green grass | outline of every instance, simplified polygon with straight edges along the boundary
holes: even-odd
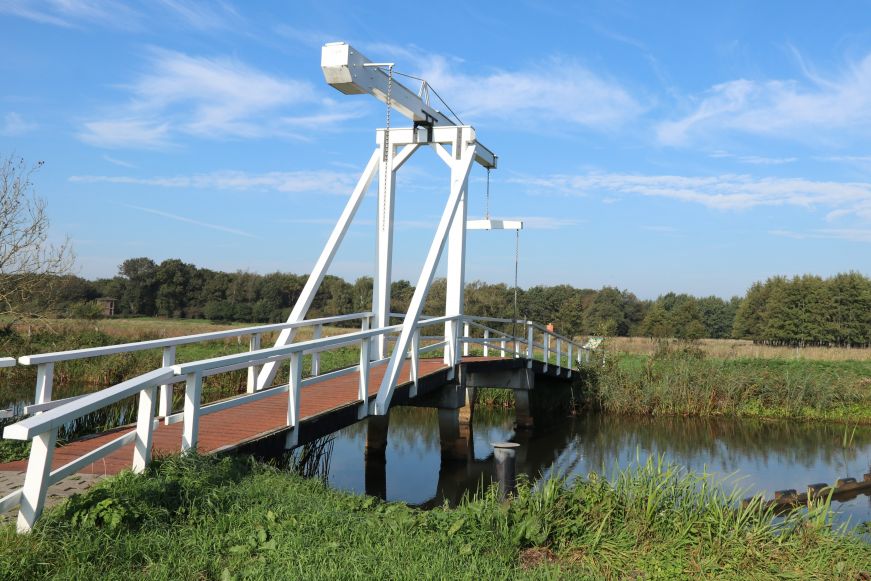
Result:
[[[657,353],[652,356],[622,354],[607,358],[605,365],[583,366],[577,376],[577,385],[587,404],[609,413],[628,414],[758,417],[832,420],[871,423],[871,361],[833,361],[739,358],[729,359],[711,358],[691,347]]]
[[[89,491],[49,511],[30,535],[16,535],[11,525],[0,529],[0,579],[186,579],[377,578],[418,579],[441,578],[596,578],[857,579],[871,568],[871,547],[853,534],[830,529],[825,505],[778,521],[757,504],[742,510],[710,480],[654,461],[617,475],[612,484],[595,475],[569,484],[554,479],[532,489],[525,485],[511,504],[500,503],[491,491],[454,509],[420,510],[328,489],[321,481],[305,479],[242,458],[172,457],[156,462],[144,477],[125,473],[98,484]]]

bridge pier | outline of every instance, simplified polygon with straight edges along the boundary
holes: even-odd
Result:
[[[387,484],[386,454],[389,426],[389,413],[382,416],[370,416],[367,420],[367,434],[364,455],[364,486],[365,494],[386,500]]]

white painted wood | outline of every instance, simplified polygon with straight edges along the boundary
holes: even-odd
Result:
[[[246,392],[250,394],[255,392],[257,387],[257,378],[262,367],[258,365],[252,365],[247,368],[247,373]],[[261,347],[261,333],[254,333],[249,338],[249,351],[258,351]],[[319,329],[321,325],[318,325],[314,328]]]
[[[111,453],[134,441],[136,437],[136,430],[131,430],[123,435],[106,443],[74,460],[52,471],[50,475],[49,484],[54,484]]]
[[[395,146],[391,145],[387,148],[387,159],[382,158],[379,164],[378,193],[376,208],[376,270],[373,282],[373,298],[374,328],[383,328],[389,326],[389,319],[391,296],[395,193],[395,172],[392,170]],[[384,334],[376,337],[376,357],[381,358],[386,357],[387,338]],[[383,147],[386,130],[378,130],[379,145]]]
[[[51,466],[56,445],[57,429],[51,429],[34,437],[32,443],[20,503],[19,513],[17,519],[17,529],[18,533],[30,531],[43,510],[49,481]]]
[[[53,370],[54,366],[53,362],[48,362],[39,365],[37,369],[37,376],[34,403],[39,404],[50,402],[52,400],[53,380]]]
[[[574,369],[573,358],[572,360],[573,350],[573,345],[570,341],[567,346],[567,364],[568,368],[567,377],[571,377]]]
[[[502,339],[500,343],[500,357],[505,359],[506,355],[506,340]]]
[[[291,354],[289,365],[288,407],[287,412],[287,425],[293,429],[292,433],[288,435],[288,443],[295,445],[298,441],[298,425],[300,418],[300,395],[302,368],[302,360],[300,351]]]
[[[412,337],[411,346],[410,379],[413,383],[410,389],[410,397],[417,397],[419,382],[419,370],[420,348],[420,339],[421,341],[420,327],[415,329]]]
[[[562,363],[561,359],[562,355],[562,342],[560,338],[556,338],[556,361],[557,373],[561,372],[562,367]]]
[[[401,333],[389,362],[376,399],[374,414],[383,415],[387,413],[404,357],[414,331],[417,327],[423,305],[435,272],[435,268],[446,242],[450,226],[457,212],[474,156],[476,144],[467,146],[460,164],[462,171],[452,171],[452,180],[451,193],[437,227],[434,238],[427,255],[405,318],[402,325]],[[427,320],[428,325],[435,320]]]
[[[185,396],[183,414],[184,414],[182,439],[181,448],[181,453],[191,452],[196,450],[198,443],[198,432],[200,416],[201,395],[202,385],[202,372],[193,372],[186,375]]]
[[[11,367],[16,365],[17,363],[16,359],[12,357],[2,357],[0,360],[0,368]]]
[[[206,405],[201,406],[199,414],[201,418],[207,415],[256,401],[265,397],[276,396],[287,392],[289,386],[285,385],[254,392],[254,393],[243,395]],[[319,380],[327,376],[319,376]]]
[[[307,313],[319,287],[366,193],[377,170],[381,156],[381,148],[375,148],[344,209],[306,283],[288,318],[289,323],[302,321]],[[271,384],[274,379],[276,371],[275,363],[269,363],[264,366],[259,375],[257,385],[258,389],[263,389]],[[274,346],[283,346],[289,344],[293,337],[292,329],[285,329],[279,335]]]
[[[451,166],[452,184],[460,184],[461,189],[460,198],[454,215],[451,222],[448,237],[447,262],[447,276],[445,316],[461,316],[463,312],[465,279],[466,227],[468,200],[468,170],[463,167],[462,160],[453,161]],[[453,366],[458,364],[460,352],[457,342],[459,337],[459,321],[450,321],[445,324],[445,340],[451,341],[451,348],[449,354],[446,350],[444,362],[448,365]],[[455,156],[459,151],[459,147],[455,146]]]
[[[330,324],[357,319],[370,313],[356,313],[330,317],[249,327],[162,339],[121,344],[51,353],[26,355],[19,358],[18,363],[25,365],[36,365],[44,363],[82,359],[107,355],[161,348],[173,345],[181,345],[221,339],[245,336],[257,332],[263,333],[267,332],[291,330],[316,324]]]
[[[316,377],[316,376],[320,375],[320,351],[314,351],[311,355],[311,375]],[[323,329],[322,325],[316,325],[313,330],[313,339],[319,339],[322,337]]]
[[[74,396],[58,400],[54,400],[41,404],[32,404],[23,407],[23,415],[32,415],[41,412],[47,411],[79,399],[88,394],[81,394],[83,395]],[[10,408],[10,418],[12,414]]]
[[[360,345],[359,370],[358,393],[358,398],[361,402],[358,411],[358,419],[362,419],[368,415],[369,383],[370,357],[369,351],[371,342],[365,339],[362,339]]]
[[[159,396],[158,415],[165,418],[172,414],[173,383],[160,385]],[[162,359],[162,367],[166,368],[175,364],[176,352],[176,345],[171,345],[163,348]]]
[[[464,338],[470,337],[470,328],[469,323],[465,322],[464,325]],[[464,341],[463,346],[463,356],[469,356],[469,343]]]
[[[549,366],[550,342],[550,333],[545,331],[543,338],[544,344],[543,355],[543,359],[544,365],[543,370],[547,373]]]
[[[478,220],[467,220],[467,230],[523,230],[523,222],[518,220],[507,220],[485,219]]]
[[[485,340],[483,348],[483,356],[488,358],[489,354],[489,333],[490,333],[489,329],[485,329],[484,332],[484,338]]]
[[[10,439],[27,440],[37,435],[59,427],[85,415],[137,393],[144,387],[148,385],[155,385],[165,381],[173,375],[172,369],[158,369],[123,382],[95,393],[85,395],[64,405],[5,427],[2,437]]]
[[[19,506],[23,488],[19,488],[3,497],[0,500],[0,514],[13,510]]]
[[[534,356],[534,328],[531,323],[527,322],[527,367],[530,368],[532,367],[532,363]],[[519,351],[519,345],[515,350]]]
[[[132,465],[133,472],[142,473],[151,461],[155,407],[157,391],[156,387],[147,387],[140,391],[137,414],[137,424]]]
[[[401,150],[395,153],[393,160],[393,170],[394,172],[398,171],[405,162],[416,152],[419,147],[419,144],[409,144],[404,146]]]

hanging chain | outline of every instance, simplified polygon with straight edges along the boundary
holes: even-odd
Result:
[[[487,167],[487,171],[486,191],[485,196],[485,219],[489,220],[490,216],[489,212],[490,190],[490,176],[491,168]]]
[[[387,186],[388,182],[388,173],[392,173],[392,167],[386,167],[390,157],[390,134],[393,76],[393,64],[388,65],[388,78],[386,98],[386,126],[384,134],[383,147],[383,161],[385,168],[383,175],[383,183],[382,187],[383,191],[382,202],[381,230],[384,231],[386,224],[387,207],[389,198],[389,194]]]

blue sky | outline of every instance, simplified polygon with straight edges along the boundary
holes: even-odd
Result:
[[[813,2],[443,2],[436,5],[392,2],[315,2],[203,3],[181,0],[120,3],[101,0],[0,0],[0,152],[46,163],[35,179],[39,194],[47,200],[54,239],[71,238],[83,277],[111,276],[125,257],[177,258],[213,269],[308,272],[374,146],[374,128],[384,126],[385,107],[370,96],[344,96],[324,83],[319,66],[322,43],[347,40],[374,61],[395,61],[397,70],[427,78],[465,122],[476,127],[480,141],[499,155],[500,168],[491,174],[491,214],[528,220],[521,238],[520,285],[567,283],[584,287],[619,286],[648,299],[670,290],[725,297],[743,293],[752,282],[776,274],[871,272],[871,2],[840,2],[836,8]],[[398,185],[395,275],[415,281],[448,191],[448,173],[431,151],[421,151],[401,170]],[[469,233],[468,280],[512,281],[513,237],[507,232]],[[370,194],[331,271],[350,279],[373,272],[375,199]],[[470,189],[470,217],[483,215],[485,171],[476,167]]]

